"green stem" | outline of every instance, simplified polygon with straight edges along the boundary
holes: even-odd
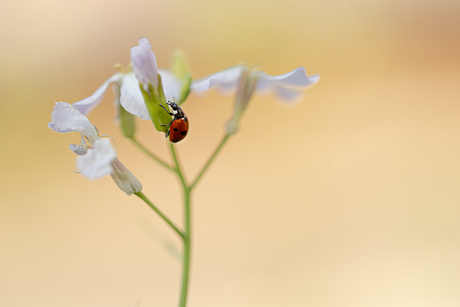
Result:
[[[230,135],[226,134],[206,164],[200,172],[197,177],[190,186],[188,186],[185,179],[180,165],[175,150],[174,145],[170,144],[171,151],[175,165],[175,170],[179,177],[184,191],[184,208],[185,228],[183,240],[184,244],[183,259],[183,264],[182,283],[179,307],[184,307],[186,306],[188,290],[190,266],[191,240],[191,217],[190,198],[192,189],[199,181],[223,147]]]
[[[176,173],[181,181],[184,193],[184,210],[185,228],[184,232],[180,231],[145,195],[141,192],[134,193],[145,202],[156,212],[180,235],[184,242],[183,259],[183,263],[182,282],[179,307],[186,307],[189,281],[191,245],[191,192],[193,188],[200,180],[229,138],[230,134],[226,134],[210,158],[202,169],[198,174],[196,178],[191,185],[188,185],[176,154],[175,149],[173,144],[170,144],[171,151],[175,166],[171,166],[145,148],[133,137],[131,139],[136,146],[153,159],[166,168]]]
[[[190,202],[190,197],[191,189],[187,184],[184,176],[178,159],[175,150],[174,145],[170,144],[171,151],[175,165],[177,173],[182,184],[183,189],[184,193],[184,210],[185,228],[184,237],[183,264],[182,281],[180,298],[179,307],[186,307],[189,280],[190,262],[191,238],[191,225]]]
[[[190,188],[185,188],[184,191],[185,218],[185,227],[184,244],[183,261],[183,265],[182,282],[180,300],[179,307],[185,307],[186,305],[189,279],[190,265],[191,238],[191,223],[190,200]]]
[[[176,154],[175,151],[174,145],[171,143],[170,144],[171,152],[174,160],[175,166],[176,167],[172,169],[177,173],[185,191],[188,187],[179,162]]]
[[[138,193],[133,193],[140,198],[146,203],[168,224],[175,230],[184,241],[185,243],[186,239],[186,235],[176,227],[174,223],[161,212],[142,192],[136,192]]]
[[[227,140],[229,139],[230,135],[231,134],[226,134],[206,164],[199,173],[195,180],[192,183],[190,187],[190,189],[193,189],[207,170],[220,151],[223,147]]]
[[[174,168],[152,153],[142,145],[133,137],[130,138],[137,147],[146,154],[150,157],[156,161],[161,165],[166,168],[172,171],[176,172],[176,169]]]

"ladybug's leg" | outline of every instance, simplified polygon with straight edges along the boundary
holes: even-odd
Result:
[[[170,133],[170,129],[168,129],[167,134],[166,133],[165,138],[167,138],[168,137]],[[166,126],[170,127],[171,125],[174,121],[175,120],[172,120],[169,125],[159,125],[162,126]]]
[[[167,138],[168,137],[170,133],[170,129],[168,129],[167,134],[166,133],[165,138]],[[168,126],[166,125],[160,125],[163,126]]]
[[[166,126],[170,127],[172,123],[173,123],[175,119],[173,119],[170,123],[169,125],[159,125],[162,126]]]
[[[174,114],[169,112],[165,107],[165,105],[164,107],[161,103],[160,105],[169,115],[174,116]]]

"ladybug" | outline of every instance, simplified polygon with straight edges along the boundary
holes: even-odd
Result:
[[[169,136],[170,142],[175,143],[179,142],[185,138],[188,132],[189,128],[189,122],[185,114],[181,108],[174,102],[167,101],[167,104],[173,109],[171,114],[168,109],[164,106],[160,104],[165,110],[169,115],[174,116],[174,118],[169,125],[160,125],[163,126],[168,126],[169,128],[165,137]]]

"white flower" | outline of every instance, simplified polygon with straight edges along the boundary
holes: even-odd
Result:
[[[116,97],[115,102],[116,104],[120,103],[125,110],[132,114],[136,115],[145,120],[151,120],[147,109],[139,86],[139,81],[145,89],[149,82],[156,87],[158,86],[158,74],[160,74],[166,99],[170,101],[176,100],[180,98],[183,82],[176,77],[170,70],[164,69],[157,69],[156,57],[150,48],[150,44],[146,38],[141,38],[138,46],[131,48],[131,59],[133,72],[118,72],[113,75],[107,80],[90,96],[80,101],[73,103],[73,107],[86,116],[101,102],[110,84],[116,83],[120,91],[120,97]]]
[[[171,119],[170,115],[165,110],[168,100],[182,99],[181,95],[183,83],[188,88],[187,95],[190,90],[189,88],[191,81],[189,77],[189,83],[184,83],[185,80],[179,80],[172,71],[170,73],[163,71],[163,75],[159,75],[155,56],[152,50],[149,41],[145,38],[139,39],[139,45],[131,48],[131,58],[132,68],[136,78],[140,81],[141,88],[144,99],[145,105],[151,120],[157,130],[162,132],[166,132]],[[173,97],[166,97],[172,93]]]
[[[98,131],[83,114],[66,102],[57,102],[51,115],[52,120],[48,125],[53,131],[60,133],[79,132],[81,135],[81,141],[80,145],[70,144],[69,148],[78,155],[77,160],[77,169],[86,177],[90,179],[96,179],[101,178],[107,175],[111,175],[119,188],[129,195],[142,190],[142,185],[132,173],[123,166],[117,158],[117,155],[111,144],[110,140],[104,139],[100,136]]]
[[[211,89],[216,88],[225,93],[230,94],[236,93],[234,112],[232,117],[227,124],[227,134],[234,134],[237,130],[239,122],[254,92],[261,94],[269,94],[274,93],[280,100],[291,104],[302,100],[303,96],[303,91],[317,83],[320,77],[319,74],[308,76],[304,67],[300,67],[288,73],[276,76],[270,76],[265,72],[254,68],[250,68],[246,65],[238,65],[197,80],[192,83],[191,89],[197,92],[203,92]]]
[[[215,87],[226,93],[233,93],[239,83],[240,79],[246,71],[250,71],[251,77],[256,79],[255,92],[259,94],[264,94],[273,93],[282,101],[291,103],[302,98],[302,91],[312,86],[318,82],[320,78],[319,74],[308,76],[304,67],[300,67],[292,71],[285,74],[274,76],[270,76],[264,71],[260,71],[256,69],[251,69],[246,65],[237,65],[226,69],[211,75],[194,81],[191,86],[192,90],[199,92],[203,92],[211,89]]]

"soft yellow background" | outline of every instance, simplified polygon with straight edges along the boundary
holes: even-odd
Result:
[[[88,96],[113,73],[113,63],[129,63],[129,49],[143,35],[150,39],[160,67],[167,67],[171,50],[179,46],[188,54],[196,79],[242,61],[262,65],[269,74],[281,74],[303,65],[310,74],[321,73],[321,81],[307,92],[307,98],[295,108],[285,108],[266,96],[253,98],[237,135],[231,139],[193,195],[194,238],[189,307],[364,306],[460,306],[460,85],[460,2],[456,0],[426,1],[351,0],[215,1],[111,1],[107,0],[51,1],[4,1],[0,3],[0,110],[1,171],[0,184],[0,306],[28,306],[101,306],[122,307],[176,306],[179,292],[180,262],[168,251],[181,246],[175,236],[140,199],[123,194],[109,177],[92,182],[75,173],[75,156],[66,146],[79,141],[79,134],[58,135],[46,127],[55,101],[75,102]],[[123,138],[113,122],[112,92],[108,93],[100,107],[89,116],[102,132],[115,137],[120,159],[143,183],[145,193],[179,224],[183,222],[178,180],[145,157]],[[232,108],[232,99],[213,94],[203,98],[192,96],[183,107],[191,122],[190,136],[177,146],[189,179],[193,178],[220,138]],[[168,160],[167,142],[148,122],[139,123],[139,138],[151,149]]]

